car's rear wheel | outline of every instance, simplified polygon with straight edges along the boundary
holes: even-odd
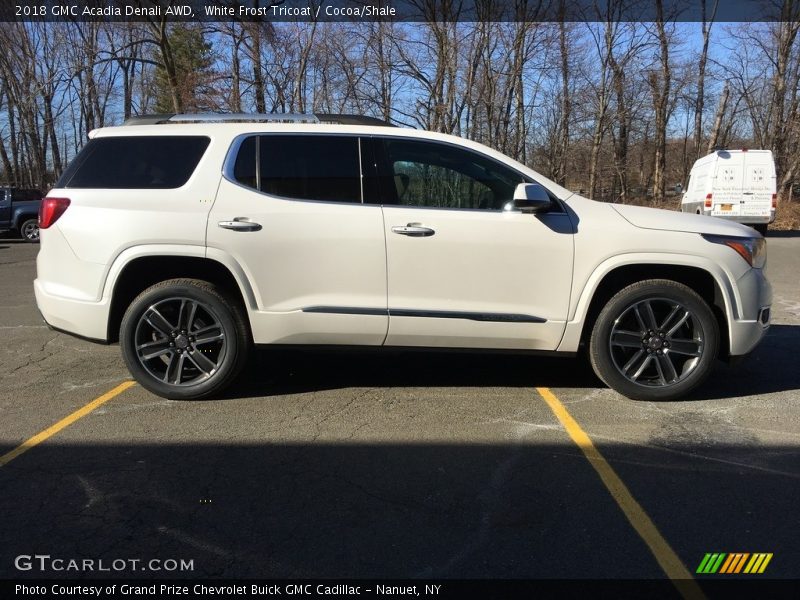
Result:
[[[597,375],[609,386],[629,398],[645,400],[670,400],[683,396],[701,384],[712,370],[719,346],[719,327],[711,308],[699,295],[687,286],[670,280],[646,280],[629,285],[614,296],[601,311],[595,323],[590,340],[590,361]]]
[[[40,242],[39,241],[40,234],[39,229],[38,219],[32,218],[33,219],[28,219],[23,222],[20,227],[20,234],[22,238],[29,242],[34,243]]]
[[[189,279],[174,279],[159,283],[145,290],[130,304],[123,318],[120,331],[120,343],[124,359],[132,375],[143,387],[160,396],[173,399],[200,399],[218,394],[232,382],[244,366],[250,342],[247,324],[238,303],[214,285],[205,281]]]

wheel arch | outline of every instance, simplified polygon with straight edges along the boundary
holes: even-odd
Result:
[[[103,295],[109,298],[110,304],[107,331],[108,342],[116,342],[119,338],[119,328],[126,309],[137,295],[155,283],[169,279],[180,278],[193,278],[207,281],[220,287],[226,291],[238,302],[247,315],[248,327],[250,324],[249,313],[255,302],[252,290],[238,265],[199,255],[173,254],[153,252],[142,255],[131,256],[126,259],[118,258],[110,270]]]
[[[12,226],[11,228],[16,231],[20,231],[21,226],[26,220],[33,219],[38,219],[38,213],[30,210],[21,210],[15,214],[11,224]]]
[[[702,266],[683,263],[655,262],[629,262],[613,266],[597,277],[589,290],[585,291],[578,304],[574,321],[579,327],[573,327],[572,335],[574,345],[578,348],[587,342],[599,314],[608,301],[619,291],[630,284],[649,279],[667,279],[681,283],[694,290],[708,303],[718,322],[720,334],[719,356],[724,357],[729,354],[730,334],[729,319],[735,318],[735,298],[729,284],[719,279],[725,275],[715,274]],[[568,333],[562,343],[562,349],[567,350],[563,343],[568,341]]]

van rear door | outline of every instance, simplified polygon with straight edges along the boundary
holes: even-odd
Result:
[[[744,197],[742,193],[744,180],[744,153],[740,151],[719,151],[713,188],[712,205],[710,215],[737,219],[740,215],[740,206]]]
[[[771,212],[772,195],[775,191],[775,171],[771,153],[767,152],[744,152],[744,172],[743,195],[740,211],[741,217],[769,217]]]

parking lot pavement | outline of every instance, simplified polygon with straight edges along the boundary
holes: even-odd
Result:
[[[240,386],[220,401],[168,402],[134,386],[0,468],[0,538],[0,577],[41,577],[42,573],[14,569],[16,555],[41,553],[64,558],[193,560],[192,572],[122,570],[124,576],[397,577],[663,577],[658,557],[641,536],[536,388],[548,388],[605,457],[643,511],[691,573],[707,552],[773,552],[767,574],[773,577],[800,577],[797,500],[800,495],[800,370],[795,359],[800,342],[800,284],[797,279],[800,237],[770,237],[768,272],[775,288],[774,325],[754,355],[737,367],[718,366],[707,385],[686,401],[658,403],[630,401],[601,386],[584,361],[506,355],[259,351]],[[0,334],[3,338],[0,377],[0,456],[128,378],[117,348],[95,345],[44,329],[36,313],[31,286],[36,247],[0,241]]]

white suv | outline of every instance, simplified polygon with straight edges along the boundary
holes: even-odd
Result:
[[[119,341],[130,372],[147,389],[166,398],[187,399],[216,395],[240,373],[251,344],[497,349],[573,355],[585,346],[597,375],[612,388],[633,399],[671,399],[685,394],[705,380],[715,360],[749,354],[768,328],[771,289],[763,270],[766,259],[765,239],[748,227],[714,218],[591,201],[574,194],[523,165],[480,144],[447,135],[393,127],[374,119],[339,115],[159,115],[96,131],[43,202],[35,294],[43,318],[54,328],[104,343]]]

